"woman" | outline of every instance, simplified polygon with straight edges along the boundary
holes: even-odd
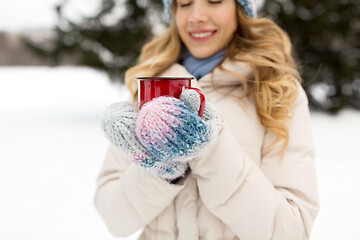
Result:
[[[127,236],[139,229],[145,228],[139,239],[210,239],[309,239],[312,227],[319,208],[313,145],[311,135],[307,97],[299,83],[300,78],[291,54],[291,44],[286,34],[268,18],[256,18],[255,5],[250,1],[234,0],[164,0],[165,11],[171,23],[166,32],[155,38],[143,48],[138,65],[128,70],[126,74],[126,85],[136,100],[137,86],[133,79],[139,76],[195,76],[194,86],[202,89],[207,99],[207,117],[199,119],[209,139],[198,146],[199,150],[182,158],[173,158],[169,155],[165,160],[152,152],[155,147],[147,145],[142,134],[141,124],[148,116],[144,109],[137,112],[131,104],[118,105],[107,118],[104,128],[108,135],[107,124],[115,112],[122,113],[122,119],[132,119],[131,125],[120,121],[136,138],[118,140],[108,137],[112,141],[99,176],[95,204],[110,231],[116,236]],[[187,101],[192,92],[184,91],[180,100],[173,107],[191,115],[190,108],[196,113],[196,106]],[[166,104],[164,100],[153,100],[146,111],[150,112]],[[188,125],[192,121],[180,119]],[[168,151],[165,146],[161,151]]]

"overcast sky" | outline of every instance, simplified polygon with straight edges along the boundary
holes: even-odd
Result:
[[[26,29],[43,28],[47,28],[53,26],[56,22],[55,5],[64,0],[0,0],[0,31],[17,31]],[[90,14],[94,12],[99,2],[98,0],[69,0],[68,6],[65,12],[71,19],[75,19],[80,16]]]
[[[0,30],[14,31],[19,30],[24,28],[43,27],[47,27],[51,26],[55,23],[56,17],[55,13],[53,10],[55,4],[61,0],[0,0]]]

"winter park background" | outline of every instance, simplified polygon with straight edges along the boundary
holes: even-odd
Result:
[[[128,93],[122,85],[110,81],[108,75],[104,72],[85,67],[73,67],[69,66],[53,67],[0,66],[0,240],[18,240],[23,239],[46,240],[50,239],[59,240],[70,239],[103,240],[118,239],[110,235],[94,207],[93,200],[97,177],[108,143],[101,130],[100,123],[104,109],[111,103],[127,99]],[[360,112],[346,107],[337,116],[315,111],[311,112],[312,126],[317,155],[316,160],[320,198],[320,211],[315,223],[311,239],[315,240],[360,239],[360,174],[360,148],[358,143],[360,134]],[[51,26],[56,20],[49,10],[56,1],[45,0],[21,1],[12,1],[0,0],[0,29],[8,31],[19,31],[24,28]],[[92,9],[84,7],[84,1],[72,1],[80,9]],[[138,232],[125,239],[136,239]],[[87,6],[96,1],[86,0]],[[28,9],[36,9],[36,15]]]

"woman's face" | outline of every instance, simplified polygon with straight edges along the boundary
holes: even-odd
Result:
[[[206,58],[213,55],[227,46],[237,28],[236,11],[236,2],[233,0],[176,0],[175,23],[181,39],[184,44],[194,57],[199,58]]]

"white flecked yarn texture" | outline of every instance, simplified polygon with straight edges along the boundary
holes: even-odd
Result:
[[[106,110],[102,122],[102,126],[106,136],[110,141],[113,144],[118,147],[121,151],[125,153],[132,162],[152,173],[156,174],[165,179],[172,180],[184,175],[188,167],[188,163],[186,161],[195,156],[197,153],[189,155],[189,158],[185,158],[180,161],[169,158],[165,161],[157,158],[148,151],[146,149],[136,135],[135,130],[138,118],[139,112],[135,104],[128,102],[120,102],[110,105]],[[183,88],[183,90],[180,98],[184,101],[185,105],[195,112],[199,112],[200,100],[198,93],[196,91]],[[211,126],[212,126],[216,115],[217,115],[213,107],[208,103],[206,103],[205,111],[201,119]]]
[[[106,110],[102,122],[102,126],[106,136],[110,141],[113,144],[123,151],[133,163],[145,169],[150,172],[168,180],[172,180],[184,175],[187,168],[188,168],[188,164],[174,161],[161,161],[149,154],[136,137],[135,130],[136,121],[138,114],[137,106],[129,102],[120,102],[110,105]]]

